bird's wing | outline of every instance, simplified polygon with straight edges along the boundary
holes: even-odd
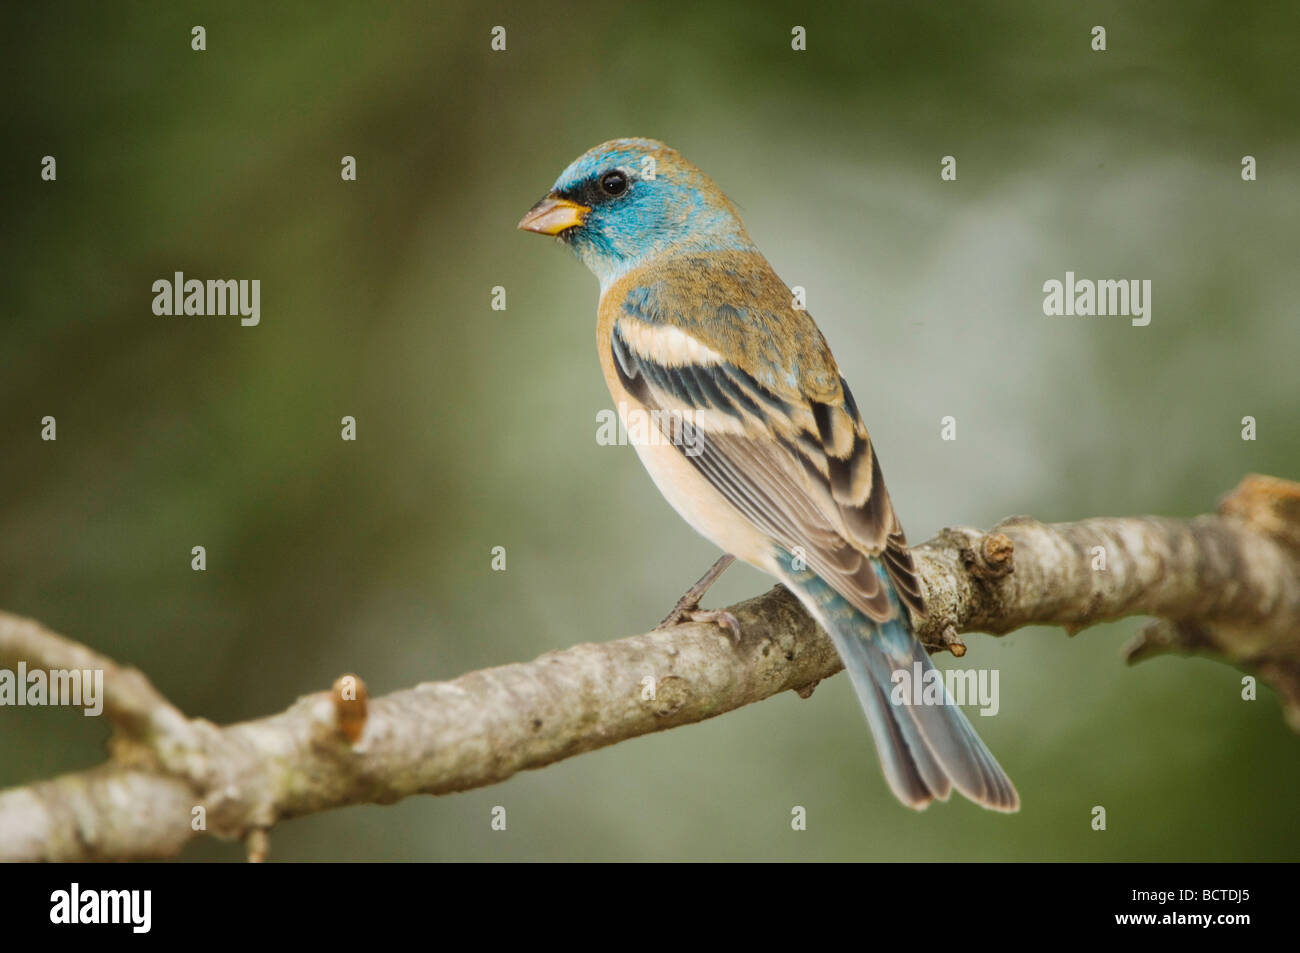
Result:
[[[655,282],[632,289],[609,333],[613,364],[624,388],[668,425],[683,428],[670,437],[686,458],[745,518],[787,550],[803,555],[807,566],[873,620],[884,621],[896,613],[870,557],[879,557],[900,599],[919,614],[925,609],[904,534],[892,507],[868,433],[819,331],[805,312],[788,309],[789,292],[767,265],[723,268],[703,258],[675,274],[659,271]]]

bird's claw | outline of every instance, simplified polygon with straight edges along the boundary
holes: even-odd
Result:
[[[728,632],[733,642],[737,644],[741,642],[742,634],[740,624],[735,615],[725,610],[704,610],[694,606],[684,606],[679,604],[655,629],[664,629],[688,621],[715,624]]]
[[[668,616],[657,626],[656,630],[670,627],[685,621],[691,621],[716,624],[729,632],[735,643],[739,644],[741,637],[741,629],[738,621],[732,613],[724,610],[703,610],[699,608],[699,601],[717,578],[735,559],[734,555],[724,554],[713,565],[678,601]]]

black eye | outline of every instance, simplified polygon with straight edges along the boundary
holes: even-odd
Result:
[[[628,177],[622,171],[614,170],[602,175],[599,181],[600,189],[609,196],[619,196],[627,190],[628,184]]]

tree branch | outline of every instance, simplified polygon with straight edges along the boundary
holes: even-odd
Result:
[[[493,784],[530,769],[637,736],[713,717],[789,689],[805,695],[841,667],[832,645],[789,593],[780,587],[730,608],[745,632],[738,647],[713,625],[687,624],[605,643],[579,645],[524,663],[488,669],[367,700],[361,680],[345,675],[330,691],[303,697],[281,714],[223,727],[183,716],[142,675],[25,619],[0,612],[0,667],[103,670],[106,713],[114,723],[109,760],[99,767],[0,792],[0,860],[130,859],[173,856],[200,833],[246,840],[252,859],[266,855],[266,830],[280,820],[358,803],[389,803],[416,793],[442,794]],[[1103,518],[1049,525],[1017,516],[989,532],[952,528],[913,550],[930,609],[916,629],[929,647],[964,654],[963,631],[1002,633],[1031,624],[1061,625],[1073,633],[1093,624],[1139,614],[1155,616],[1127,652],[1131,662],[1158,652],[1208,653],[1256,672],[1278,690],[1291,726],[1300,732],[1300,484],[1252,475],[1221,503],[1218,514],[1191,519]]]

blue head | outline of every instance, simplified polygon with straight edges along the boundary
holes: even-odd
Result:
[[[599,279],[603,289],[622,274],[661,255],[718,250],[752,250],[752,244],[733,205],[707,176],[663,143],[648,139],[618,139],[599,145],[579,157],[560,176],[549,194],[534,206],[518,226],[522,229],[561,238]]]

